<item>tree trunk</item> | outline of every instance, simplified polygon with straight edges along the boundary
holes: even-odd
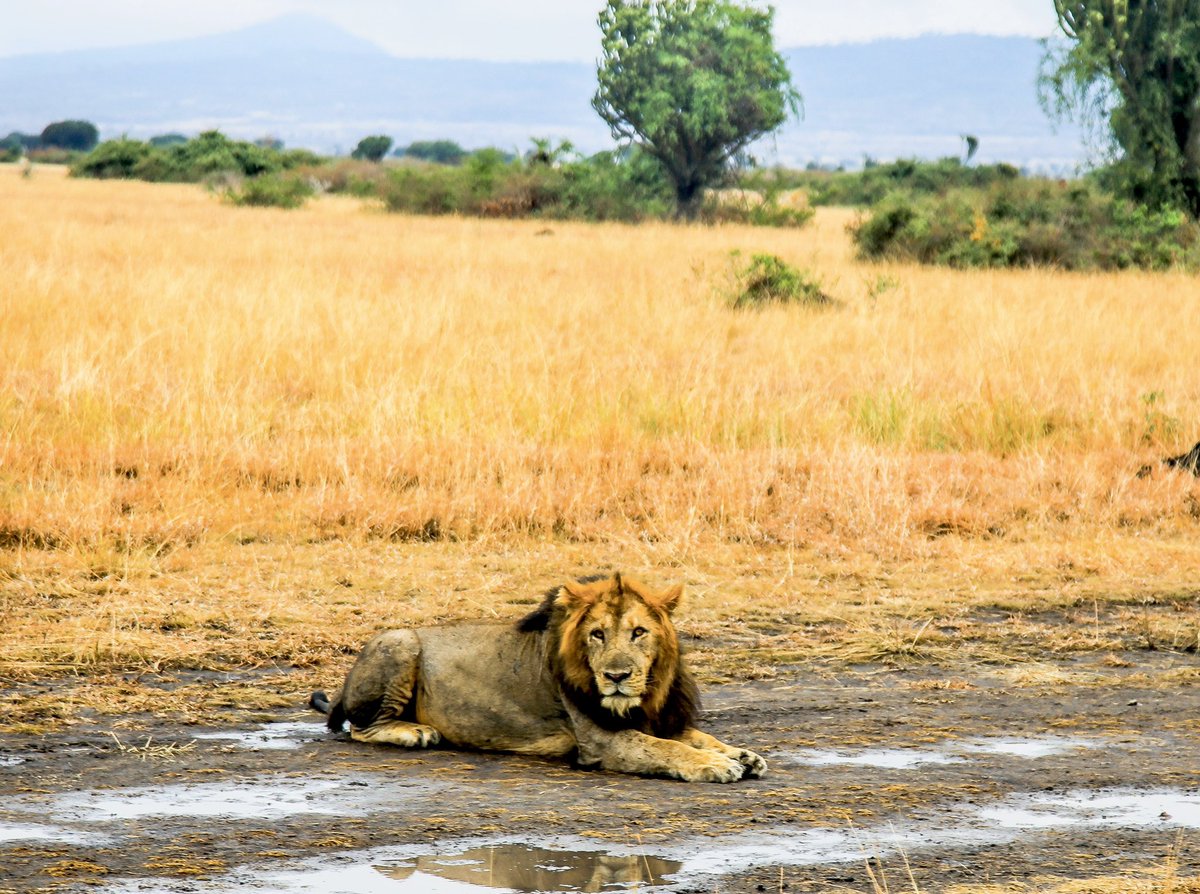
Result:
[[[703,185],[696,179],[686,179],[676,181],[676,192],[677,206],[675,215],[677,220],[694,221],[698,218],[703,204]]]

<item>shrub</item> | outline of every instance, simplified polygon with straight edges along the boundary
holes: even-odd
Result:
[[[227,189],[224,193],[224,199],[238,206],[273,207],[292,209],[300,207],[316,193],[313,185],[305,178],[291,174],[274,173],[247,179],[237,186]]]
[[[458,143],[450,140],[436,140],[432,141],[416,141],[403,148],[396,150],[395,154],[429,162],[446,165],[456,165],[461,164],[468,154]]]
[[[800,193],[786,193],[777,189],[772,189],[765,192],[743,189],[711,190],[707,193],[700,212],[701,220],[710,223],[745,223],[760,226],[785,227],[801,227],[816,214],[808,204],[807,197]]]
[[[1097,190],[1087,182],[1058,183],[1044,180],[1016,180],[996,183],[986,189],[953,190],[941,195],[918,196],[908,193],[893,192],[850,229],[863,258],[910,260],[961,268],[1051,266],[1074,270],[1140,268],[1163,269],[1177,265],[1200,266],[1200,228],[1179,211],[1151,211]]]
[[[1008,164],[978,165],[968,166],[958,159],[951,157],[930,162],[913,159],[903,159],[883,164],[870,162],[862,171],[824,171],[752,170],[739,177],[739,185],[761,191],[797,189],[805,190],[812,206],[873,206],[893,192],[900,191],[921,194],[938,194],[960,188],[984,188],[1018,179],[1021,175],[1017,168]]]
[[[735,265],[741,253],[734,252],[731,259],[734,263],[733,276],[733,288],[727,293],[727,301],[732,308],[758,307],[771,303],[798,303],[814,306],[829,306],[834,300],[824,292],[821,281],[808,272],[791,266],[775,255],[764,253],[752,254],[748,264],[739,268]]]
[[[157,154],[154,148],[140,141],[124,138],[106,141],[75,163],[71,170],[72,176],[105,179],[128,179],[141,176],[138,169],[153,155]]]

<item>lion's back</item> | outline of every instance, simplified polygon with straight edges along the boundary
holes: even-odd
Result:
[[[517,751],[544,754],[565,754],[575,746],[555,677],[547,664],[543,635],[518,632],[508,625],[476,625],[470,624],[420,629],[414,632],[421,646],[414,706],[416,721],[437,728],[446,740],[456,745],[493,750]]]

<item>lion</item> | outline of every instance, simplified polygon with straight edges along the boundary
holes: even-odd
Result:
[[[569,582],[548,591],[538,607],[515,624],[478,624],[385,631],[366,644],[332,705],[323,691],[313,693],[309,705],[327,715],[327,728],[340,733],[348,719],[352,740],[421,749],[443,743],[466,748],[560,758],[573,756],[578,766],[695,782],[727,783],[766,774],[766,761],[754,752],[725,744],[695,727],[701,703],[695,681],[683,662],[672,616],[683,596],[682,584],[658,591],[618,573]]]

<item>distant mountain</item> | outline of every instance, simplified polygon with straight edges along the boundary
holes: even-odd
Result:
[[[489,145],[525,148],[531,137],[567,138],[588,152],[612,145],[607,130],[589,106],[596,80],[593,65],[569,63],[505,63],[458,60],[402,59],[317,17],[288,16],[227,34],[136,47],[0,58],[0,136],[12,130],[39,132],[49,121],[71,118],[94,120],[106,137],[218,128],[238,137],[279,136],[289,145],[345,152],[367,133],[389,133],[402,145],[416,139],[448,137],[470,147]],[[980,160],[1002,160],[1049,169],[1069,168],[1083,155],[1076,131],[1055,134],[1036,102],[1034,83],[1041,49],[1032,39],[967,36],[931,36],[860,44],[797,48],[786,51],[796,84],[805,96],[805,117],[755,149],[761,159],[789,163],[861,163],[864,154],[880,159],[909,156],[935,157],[960,153],[963,132],[981,138]]]

